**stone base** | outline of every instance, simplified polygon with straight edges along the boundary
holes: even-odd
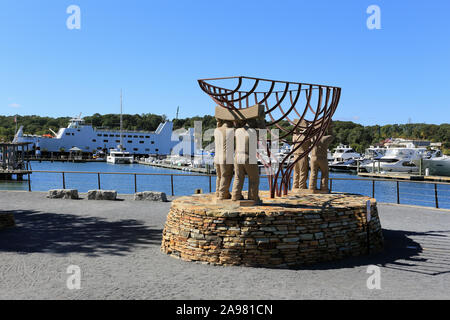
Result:
[[[0,230],[10,227],[11,227],[15,226],[15,222],[14,215],[11,213],[0,213]]]
[[[254,206],[262,203],[260,202],[262,201],[250,200],[243,199],[241,200],[235,200],[227,199],[225,200],[217,199],[215,196],[212,203],[217,204],[224,206],[224,207],[229,206]]]
[[[379,251],[383,248],[383,237],[375,200],[362,196],[338,193],[328,194],[313,194],[299,195],[291,194],[285,197],[270,199],[267,191],[259,193],[263,203],[253,206],[226,205],[214,202],[215,194],[206,194],[181,197],[173,201],[164,229],[161,251],[187,261],[195,261],[221,265],[235,265],[273,267],[288,267],[340,259],[345,257],[362,255],[368,253],[367,228],[369,226],[370,254]],[[366,222],[366,200],[371,200],[371,222]]]

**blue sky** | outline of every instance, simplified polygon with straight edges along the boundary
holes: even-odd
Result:
[[[124,90],[124,113],[164,113],[170,118],[175,117],[176,109],[180,105],[180,118],[213,113],[214,103],[199,89],[196,79],[209,77],[244,75],[274,79],[342,86],[342,98],[334,119],[354,121],[366,125],[411,122],[450,123],[450,26],[448,22],[450,0],[423,1],[407,0],[288,1],[244,0],[237,1],[191,0],[164,1],[148,0],[107,1],[101,0],[2,0],[0,11],[0,100],[1,114],[61,116],[88,115],[95,113],[118,113],[120,89]],[[68,30],[66,8],[73,3],[81,8],[81,30]],[[381,30],[368,30],[366,8],[373,3],[381,8]]]

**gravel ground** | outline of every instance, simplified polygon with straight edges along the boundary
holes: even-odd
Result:
[[[159,203],[133,201],[130,195],[119,195],[120,201],[59,200],[45,198],[46,193],[36,192],[32,193],[5,191],[0,193],[1,210],[15,213],[17,226],[0,232],[0,299],[355,299],[450,299],[450,211],[414,207],[379,204],[380,217],[386,242],[385,252],[373,256],[353,258],[331,263],[324,263],[296,270],[213,266],[177,260],[160,252],[161,234],[170,203]],[[81,270],[81,289],[69,290],[66,284],[68,277],[67,269],[69,265],[78,265]],[[366,272],[369,265],[379,266],[381,273],[381,289],[368,289],[366,283],[370,274]]]

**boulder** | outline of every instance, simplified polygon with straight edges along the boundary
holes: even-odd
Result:
[[[134,198],[134,200],[140,200],[157,201],[166,202],[168,201],[167,198],[166,194],[164,192],[148,191],[142,191],[144,192],[139,192],[135,193]]]
[[[49,190],[48,193],[47,198],[56,199],[56,198],[63,199],[77,199],[79,198],[77,189],[51,189],[53,190]]]
[[[88,193],[88,200],[116,200],[117,195],[117,191],[113,190],[89,190]]]

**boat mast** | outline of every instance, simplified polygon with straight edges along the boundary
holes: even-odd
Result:
[[[120,146],[119,148],[122,152],[123,146],[123,139],[122,128],[123,130],[122,123],[122,90],[121,88],[120,99]]]

